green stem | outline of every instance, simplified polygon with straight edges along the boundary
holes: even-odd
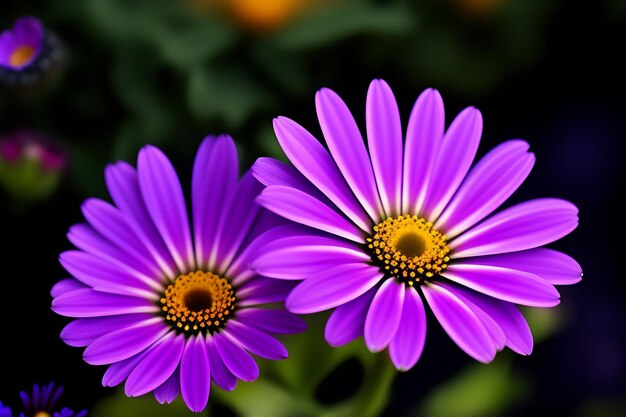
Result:
[[[391,386],[397,373],[387,354],[379,353],[370,367],[366,371],[365,377],[362,385],[356,397],[355,412],[354,416],[367,417],[377,417],[382,411],[388,403]]]

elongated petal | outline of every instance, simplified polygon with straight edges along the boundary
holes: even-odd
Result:
[[[162,404],[169,404],[173,402],[178,396],[180,392],[180,366],[174,372],[168,379],[167,381],[162,384],[154,390],[154,394],[156,401]]]
[[[307,329],[306,322],[299,317],[284,310],[261,308],[245,308],[237,312],[237,320],[247,325],[269,333],[284,334],[290,334],[299,333]]]
[[[452,241],[449,246],[453,249],[455,258],[487,255],[518,251],[538,247],[557,240],[573,231],[578,226],[578,209],[572,204],[563,200],[546,198],[528,201],[509,208],[493,216]]]
[[[114,165],[106,166],[105,175],[107,187],[116,205],[124,215],[129,226],[151,254],[153,258],[168,277],[175,278],[176,266],[149,214],[142,196],[136,171],[129,165],[123,162],[119,162]]]
[[[427,193],[422,211],[424,217],[431,219],[436,219],[448,203],[465,177],[475,156],[480,140],[483,126],[481,112],[470,106],[458,115],[447,130],[427,187]]]
[[[162,337],[168,332],[168,328],[160,317],[140,323],[136,325],[115,331],[107,334],[99,338],[86,348],[83,355],[84,360],[88,363],[94,365],[100,365],[114,363],[128,358],[144,350]]]
[[[248,281],[240,287],[237,293],[239,300],[238,305],[242,307],[272,303],[277,302],[282,302],[298,283],[290,280],[279,280],[267,278],[257,277]]]
[[[489,265],[512,269],[536,275],[544,279],[554,285],[568,285],[578,283],[582,278],[582,269],[578,263],[571,257],[563,253],[551,249],[543,248],[536,248],[525,251],[484,256],[467,259],[471,264],[480,265]]]
[[[386,82],[382,80],[373,80],[369,87],[366,106],[366,120],[369,151],[380,197],[385,213],[389,216],[396,215],[401,212],[402,188],[403,141],[401,121],[398,106],[392,91]]]
[[[259,375],[259,371],[258,366],[252,357],[240,346],[223,335],[218,333],[214,335],[214,343],[226,367],[239,379],[249,382],[256,380]]]
[[[334,234],[359,243],[363,243],[363,236],[361,231],[341,215],[326,205],[301,191],[292,188],[281,186],[274,186],[264,189],[257,199],[257,202],[264,207],[288,219],[298,223]]]
[[[323,311],[340,305],[359,297],[375,285],[383,276],[378,268],[362,263],[341,265],[327,270],[305,280],[296,287],[288,297],[285,303],[288,310],[297,314],[306,314]]]
[[[252,173],[261,183],[267,187],[271,186],[280,185],[298,189],[321,200],[326,198],[316,187],[299,172],[292,167],[282,162],[272,158],[266,157],[262,157],[257,159],[251,169]]]
[[[180,369],[181,393],[186,405],[194,412],[200,412],[205,409],[209,398],[211,377],[210,368],[204,337],[201,335],[197,335],[187,341],[182,357]]]
[[[211,371],[211,376],[217,385],[224,390],[231,391],[236,387],[238,379],[225,365],[218,351],[212,336],[207,335],[207,354]]]
[[[238,158],[234,142],[230,136],[223,135],[216,138],[208,137],[202,142],[195,158],[192,179],[192,203],[195,251],[198,266],[203,267],[207,265],[217,230],[224,208],[224,203],[228,201],[237,184],[238,178]]]
[[[316,105],[319,122],[331,154],[347,183],[365,210],[374,221],[378,222],[382,214],[382,208],[371,163],[364,142],[357,125],[349,109],[338,95],[331,90],[324,88],[316,93]]]
[[[122,383],[142,359],[151,351],[152,347],[149,347],[141,352],[124,360],[114,363],[108,367],[102,378],[102,385],[108,387],[113,387]]]
[[[469,355],[479,361],[485,363],[491,362],[494,358],[496,353],[496,349],[491,340],[491,337],[478,318],[467,305],[466,305],[457,297],[449,291],[442,287],[435,284],[430,284],[422,286],[424,296],[436,317],[446,332],[453,340],[457,345]]]
[[[377,352],[382,350],[387,347],[395,335],[399,326],[403,308],[405,293],[405,287],[403,283],[398,283],[395,279],[389,278],[383,283],[377,292],[368,311],[365,323],[364,332],[365,343],[369,350],[373,352]]]
[[[126,314],[124,315],[99,317],[91,318],[87,318],[75,320],[65,326],[61,333],[61,339],[70,346],[83,347],[88,345],[98,338],[108,333],[124,328],[130,327],[142,322],[148,321],[154,317],[152,314]]]
[[[540,307],[550,307],[559,304],[559,294],[555,287],[547,281],[535,275],[506,268],[482,265],[473,265],[470,260],[463,263],[451,265],[442,274],[445,278],[490,296],[517,304]]]
[[[56,298],[68,292],[80,289],[85,289],[88,287],[74,278],[67,278],[61,280],[54,285],[51,290],[50,294],[52,298]]]
[[[273,360],[281,360],[288,357],[288,353],[286,349],[278,340],[255,328],[233,319],[229,321],[227,328],[224,334],[230,337],[241,346],[250,352],[262,358]]]
[[[331,237],[313,236],[305,238],[301,236],[280,239],[268,244],[265,250],[261,252],[251,264],[251,268],[263,276],[280,279],[297,279],[301,280],[311,275],[333,266],[349,263],[367,262],[371,259],[362,249],[351,243]]]
[[[425,343],[426,335],[426,318],[424,306],[420,296],[413,287],[409,287],[405,293],[403,309],[398,329],[389,346],[389,353],[393,363],[399,371],[406,371],[412,368],[417,362],[422,354]]]
[[[285,117],[280,117],[274,120],[274,129],[279,142],[283,150],[293,165],[350,219],[363,230],[368,231],[371,221],[352,192],[335,163],[323,146],[307,131],[295,122]]]
[[[194,268],[195,262],[191,238],[189,221],[183,192],[175,170],[168,158],[157,148],[150,146],[146,146],[140,152],[138,157],[137,168],[140,189],[148,211],[161,235],[180,272]]]
[[[454,197],[436,222],[435,227],[443,233],[450,239],[458,235],[489,215],[513,194],[523,182],[531,171],[535,161],[534,155],[526,152],[529,146],[526,142],[519,140],[513,140],[502,144],[491,151],[472,169]]]
[[[130,374],[125,385],[125,392],[127,396],[132,397],[140,396],[148,393],[159,387],[168,380],[178,367],[185,345],[184,336],[180,335],[176,336],[175,332],[170,332],[150,351],[134,369]]]
[[[376,293],[376,289],[372,288],[368,292],[353,300],[341,305],[335,309],[327,321],[325,329],[325,339],[331,346],[336,347],[344,345],[363,335],[366,316],[373,298]]]
[[[68,292],[54,299],[52,303],[52,310],[58,314],[70,317],[93,317],[140,313],[151,313],[158,312],[159,308],[149,299],[120,295],[100,292],[87,288]]]

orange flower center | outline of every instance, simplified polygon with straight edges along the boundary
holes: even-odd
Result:
[[[24,65],[28,63],[33,57],[36,51],[32,47],[26,45],[20,46],[13,51],[9,57],[9,61],[10,65],[16,67]]]

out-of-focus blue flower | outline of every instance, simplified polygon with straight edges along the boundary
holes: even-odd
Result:
[[[10,408],[9,407],[5,407],[1,401],[0,402],[0,417],[12,417],[12,413]]]

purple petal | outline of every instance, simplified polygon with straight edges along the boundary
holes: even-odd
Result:
[[[532,352],[533,346],[533,341],[532,334],[528,325],[522,314],[516,306],[510,303],[496,299],[462,287],[442,283],[441,285],[453,293],[462,295],[473,303],[491,317],[495,321],[505,334],[506,340],[506,345],[516,352],[523,355],[528,355]]]
[[[126,328],[151,319],[155,316],[151,314],[127,314],[124,315],[79,319],[73,321],[64,327],[61,333],[61,337],[66,344],[76,347],[83,347],[88,345],[98,338],[108,333],[121,329]]]
[[[257,199],[258,203],[267,209],[288,219],[298,223],[334,234],[359,243],[363,243],[364,239],[361,231],[349,221],[330,207],[311,196],[303,192],[296,189],[283,186],[274,186],[266,188]]]
[[[204,410],[208,402],[211,381],[210,366],[207,354],[206,344],[203,336],[198,335],[188,340],[181,361],[180,372],[181,390],[182,396],[187,406],[194,412],[200,412]]]
[[[242,380],[249,382],[256,380],[259,375],[259,370],[258,366],[254,360],[243,348],[220,333],[218,333],[213,336],[215,345],[223,362],[232,374]]]
[[[154,390],[154,395],[156,400],[161,404],[169,404],[173,402],[177,397],[180,392],[180,367],[178,367],[170,377],[160,386]]]
[[[447,130],[435,165],[428,183],[427,192],[422,211],[422,217],[434,220],[438,217],[452,197],[465,177],[471,165],[477,151],[481,136],[483,123],[481,113],[473,107],[469,107],[458,115]]]
[[[263,187],[248,171],[243,177],[237,186],[233,195],[230,201],[225,208],[226,209],[220,223],[211,255],[211,260],[215,259],[217,263],[209,261],[209,266],[216,265],[218,273],[224,273],[232,261],[239,250],[241,244],[246,236],[249,232],[255,219],[261,208],[255,201]]]
[[[141,297],[156,300],[159,298],[157,291],[161,290],[160,285],[156,283],[149,277],[143,276],[137,272],[132,273],[131,271],[119,268],[112,263],[85,252],[75,250],[65,252],[60,255],[60,262],[67,271],[78,280],[85,284],[90,286],[99,291],[117,294]]]
[[[152,347],[150,347],[138,354],[126,359],[115,363],[109,366],[103,376],[102,381],[102,386],[113,387],[118,385],[123,382],[142,359],[151,351]]]
[[[287,118],[281,117],[274,120],[274,129],[279,142],[286,155],[295,167],[349,218],[359,227],[363,230],[368,231],[371,221],[353,194],[334,161],[323,146],[307,131],[295,122]]]
[[[537,248],[524,251],[477,257],[466,260],[474,265],[488,265],[512,269],[536,275],[544,279],[554,285],[568,285],[578,283],[582,278],[582,269],[578,263],[571,257],[563,253],[551,249],[543,248]]]
[[[141,194],[136,171],[129,165],[123,162],[118,162],[117,164],[108,166],[105,171],[105,176],[107,187],[116,205],[125,216],[125,219],[130,227],[168,277],[172,278],[176,276],[176,269],[174,262],[165,245],[149,214]]]
[[[262,157],[257,159],[251,169],[252,173],[261,183],[267,187],[276,185],[285,186],[298,189],[320,200],[324,200],[326,197],[310,182],[298,171],[292,167],[282,162],[272,158],[266,157]]]
[[[403,172],[402,213],[419,213],[423,206],[428,186],[444,136],[445,116],[443,101],[438,91],[433,89],[426,89],[418,98],[411,113],[408,125],[405,154],[404,153]]]
[[[68,292],[54,299],[52,303],[52,310],[59,315],[71,317],[93,317],[115,315],[138,313],[155,313],[159,312],[159,308],[150,300],[143,298],[133,297],[100,292],[89,289],[81,289]]]
[[[238,380],[228,369],[224,363],[218,351],[212,336],[207,335],[207,356],[208,356],[211,373],[212,378],[219,387],[227,391],[231,391],[235,389]]]
[[[50,294],[52,298],[56,298],[68,292],[80,289],[85,289],[88,287],[83,284],[77,280],[73,278],[66,278],[56,283],[51,289]]]
[[[195,247],[197,263],[200,268],[207,266],[211,249],[215,242],[215,237],[224,207],[223,203],[229,200],[237,185],[238,177],[238,160],[236,147],[231,137],[227,135],[223,135],[216,138],[208,137],[203,141],[196,155],[193,169],[192,184],[192,201]]]
[[[248,281],[238,289],[237,294],[239,300],[238,305],[242,307],[256,305],[278,302],[283,302],[298,282],[257,277]]]
[[[38,51],[40,50],[45,32],[45,30],[41,22],[36,18],[26,16],[28,17],[22,17],[16,20],[13,27],[13,32],[16,39],[26,42]]]
[[[325,331],[325,338],[329,345],[336,347],[344,345],[363,335],[366,316],[373,298],[377,291],[373,288],[359,297],[336,308],[330,316],[326,324]]]
[[[420,296],[413,287],[408,287],[405,293],[404,302],[402,309],[402,315],[398,329],[389,346],[389,352],[392,362],[399,371],[406,371],[412,368],[417,362],[422,354],[425,343],[426,335],[426,318],[424,306]]]
[[[84,350],[83,359],[88,363],[94,365],[102,365],[117,362],[128,358],[142,351],[150,346],[166,334],[169,329],[159,316],[149,321],[145,321],[136,325],[118,330],[107,334],[97,339]]]
[[[308,314],[323,311],[340,305],[350,301],[362,295],[379,282],[383,275],[378,268],[362,263],[340,265],[329,269],[307,279],[294,288],[285,303],[287,310],[297,314]]]
[[[149,352],[133,370],[128,377],[125,386],[125,392],[127,396],[132,397],[140,396],[148,393],[154,390],[166,382],[178,367],[185,345],[185,337],[181,335],[176,336],[175,332],[170,332],[156,345]]]
[[[118,247],[137,263],[139,263],[151,271],[154,277],[161,277],[163,273],[162,269],[148,250],[134,232],[130,222],[127,219],[119,210],[108,203],[97,199],[92,198],[85,201],[81,207],[83,214],[91,226],[100,234]]]
[[[456,296],[446,289],[436,284],[429,283],[429,284],[422,286],[423,293],[437,319],[447,333],[459,347],[476,360],[485,363],[491,362],[494,358],[497,350],[493,344],[490,335],[474,312]]]
[[[378,222],[382,214],[382,208],[369,156],[357,125],[351,113],[346,105],[338,95],[330,89],[325,88],[318,91],[316,95],[316,106],[319,122],[328,147],[333,158],[350,188],[366,211],[373,220]]]
[[[281,360],[288,357],[288,353],[286,349],[278,340],[255,328],[244,324],[235,320],[230,320],[226,329],[224,335],[232,338],[235,343],[237,343],[251,353],[263,358],[273,360]]]
[[[546,198],[528,201],[509,208],[493,216],[452,241],[449,245],[455,258],[487,255],[525,250],[541,246],[559,239],[574,230],[578,224],[578,209],[572,204],[563,200]]]
[[[395,335],[399,326],[403,308],[405,293],[405,284],[396,282],[395,278],[389,278],[379,288],[372,302],[366,317],[364,329],[364,337],[367,348],[372,352],[377,352],[382,350],[387,347]]]
[[[528,176],[535,162],[534,154],[526,152],[529,146],[526,142],[518,140],[506,142],[495,148],[482,158],[470,172],[451,201],[437,221],[435,227],[443,233],[450,239],[458,235],[489,215],[513,194]]]
[[[299,317],[284,310],[261,308],[246,308],[238,311],[236,315],[237,320],[247,325],[269,333],[284,334],[293,334],[303,332],[307,327],[306,322]]]
[[[368,144],[378,190],[383,207],[388,216],[396,215],[401,212],[402,186],[403,140],[402,129],[398,106],[392,91],[388,84],[382,80],[374,80],[370,85],[367,97],[366,110],[366,117]]]
[[[140,189],[147,208],[168,249],[180,271],[187,271],[195,268],[195,261],[190,232],[190,228],[184,196],[179,180],[172,164],[160,150],[152,146],[146,146],[139,153],[137,167]]]
[[[470,258],[462,263],[450,265],[442,274],[445,278],[490,296],[517,304],[540,307],[551,307],[560,303],[559,294],[555,287],[545,280],[533,274],[506,268],[484,265],[473,265]]]
[[[268,244],[257,256],[251,265],[252,269],[261,275],[273,278],[282,279],[301,280],[311,275],[339,264],[367,262],[371,259],[362,249],[351,243],[333,237],[311,236],[306,237],[298,236],[279,239]]]

